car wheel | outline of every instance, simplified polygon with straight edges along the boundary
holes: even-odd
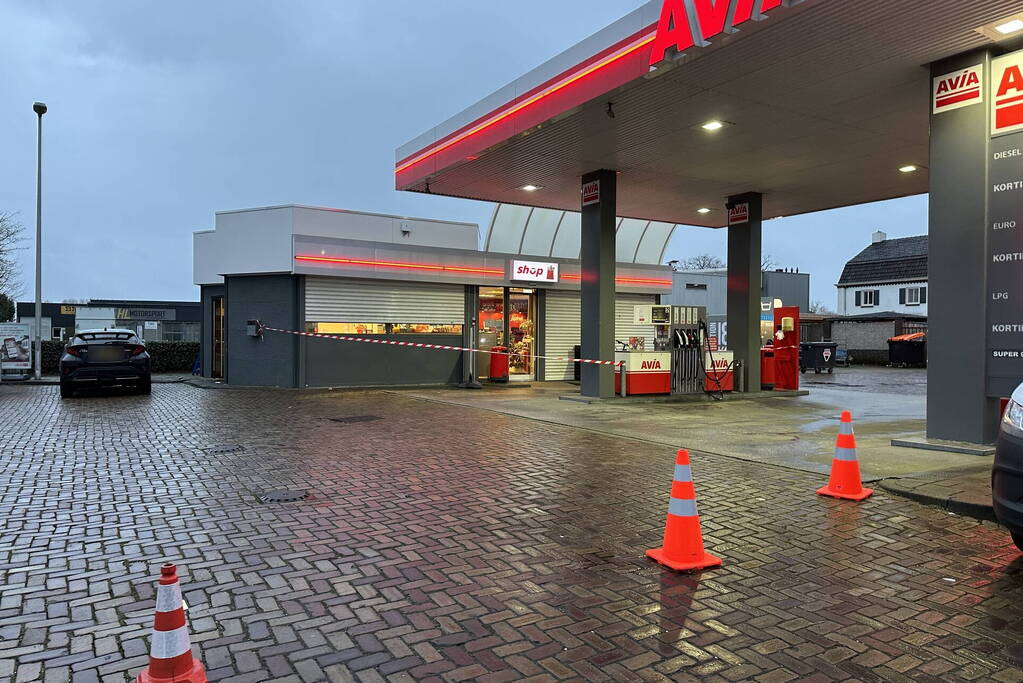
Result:
[[[1023,533],[1013,532],[1011,535],[1013,541],[1017,548],[1021,551],[1023,551]]]
[[[151,394],[151,377],[147,377],[144,379],[139,381],[136,388],[136,391],[138,394],[145,395]]]
[[[69,398],[73,396],[74,392],[73,388],[67,383],[61,381],[60,386],[60,394],[61,398]]]

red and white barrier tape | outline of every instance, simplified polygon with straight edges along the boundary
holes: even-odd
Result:
[[[556,356],[525,354],[478,349],[456,346],[369,338],[294,331],[264,326],[259,327],[261,331],[268,331],[299,336],[327,339],[337,341],[354,342],[427,349],[433,349],[518,357],[552,360],[607,366],[624,366],[624,361],[609,361],[569,358]]]

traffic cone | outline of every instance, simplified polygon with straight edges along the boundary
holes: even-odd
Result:
[[[168,563],[161,566],[161,577],[157,588],[156,605],[149,665],[137,676],[136,683],[207,683],[207,678],[202,663],[193,657],[184,610],[180,585],[174,564]]]
[[[666,523],[663,547],[647,550],[646,555],[661,564],[677,571],[689,571],[720,566],[723,562],[718,558],[707,553],[704,549],[688,450],[678,450],[674,478]]]
[[[829,484],[816,492],[821,495],[850,500],[861,501],[872,495],[874,491],[863,487],[856,452],[856,446],[851,414],[848,410],[841,413],[840,430],[836,440],[835,454]]]

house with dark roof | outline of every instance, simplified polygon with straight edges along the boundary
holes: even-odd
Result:
[[[896,239],[888,239],[886,233],[878,231],[873,234],[872,243],[847,263],[838,283],[838,314],[845,316],[859,316],[872,313],[903,314],[927,317],[928,239],[927,235]]]

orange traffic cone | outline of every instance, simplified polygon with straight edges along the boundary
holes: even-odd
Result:
[[[821,495],[850,500],[861,501],[872,495],[874,491],[863,487],[856,452],[856,446],[851,414],[848,410],[841,413],[840,431],[836,440],[836,447],[829,484],[816,492]]]
[[[666,524],[663,547],[646,551],[646,555],[661,564],[675,570],[686,571],[722,566],[722,560],[707,553],[704,549],[688,451],[678,450],[674,478]]]
[[[161,576],[157,590],[155,614],[149,665],[137,676],[136,683],[207,683],[207,677],[200,660],[193,659],[180,586],[175,565],[168,563],[161,566]]]

